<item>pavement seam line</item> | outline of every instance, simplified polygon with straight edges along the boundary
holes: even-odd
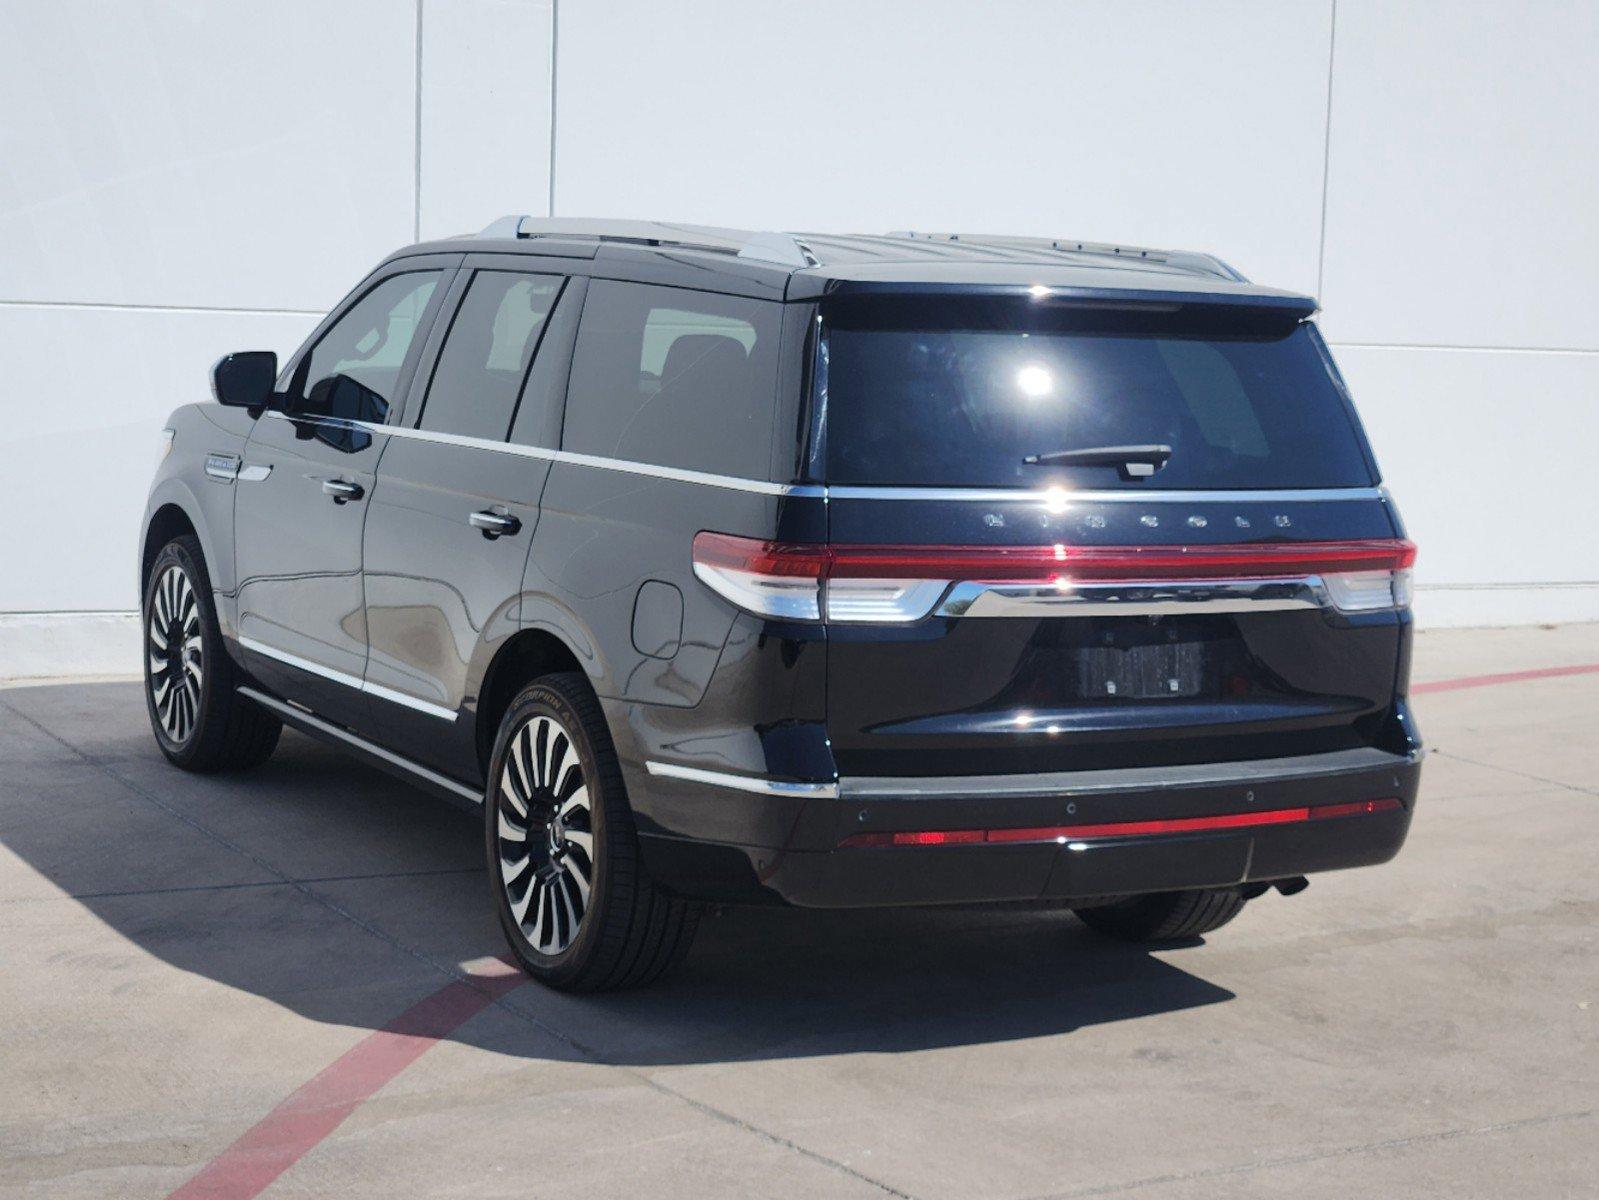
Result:
[[[1549,1114],[1517,1120],[1350,1145],[1329,1150],[1160,1176],[1036,1197],[1031,1200],[1077,1200],[1083,1198],[1115,1195],[1152,1187],[1249,1174],[1262,1170],[1327,1161],[1337,1158],[1518,1130],[1563,1122],[1583,1120],[1599,1115],[1599,1109],[1587,1109],[1561,1113]]]
[[[0,705],[123,787],[223,847],[246,858],[271,875],[380,940],[448,978],[449,986],[462,985],[489,995],[490,1004],[576,1050],[593,1065],[619,1071],[657,1093],[668,1096],[709,1117],[827,1167],[900,1200],[916,1200],[913,1196],[847,1165],[666,1086],[637,1069],[607,1060],[599,1052],[538,1018],[507,1004],[502,996],[494,995],[466,972],[411,947],[284,872],[265,859],[226,838],[82,750],[6,700],[0,698]]]
[[[1544,777],[1497,764],[1469,758],[1452,751],[1432,750],[1431,754],[1481,768],[1500,772],[1531,781],[1584,795],[1599,795],[1599,789],[1586,788],[1560,780]]]
[[[241,890],[245,889],[281,887],[291,883],[318,884],[433,877],[461,874],[481,874],[481,868],[448,868],[444,869],[345,875],[233,883],[181,885],[170,887],[84,893],[66,893],[63,898],[74,900],[125,898],[200,892]]]

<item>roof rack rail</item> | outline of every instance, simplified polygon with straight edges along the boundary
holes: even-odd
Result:
[[[545,218],[514,214],[497,219],[477,234],[475,238],[572,238],[656,246],[680,247],[734,254],[739,257],[795,267],[816,266],[818,259],[790,234],[773,232],[753,233],[713,227],[644,221],[577,218]]]
[[[1238,282],[1248,282],[1241,273],[1215,256],[1199,252],[1168,250],[1081,241],[1074,239],[911,231],[893,231],[886,236],[911,240],[956,242],[980,247],[1009,248],[1037,250],[1046,249],[1061,253],[1114,257],[1166,263],[1172,266],[1202,272]]]
[[[763,232],[752,235],[738,251],[738,257],[797,267],[819,266],[820,260],[803,242],[792,234],[777,232]]]

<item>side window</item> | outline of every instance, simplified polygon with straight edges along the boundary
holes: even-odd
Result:
[[[565,280],[561,276],[482,270],[475,274],[451,324],[430,383],[418,427],[424,430],[499,440],[506,439],[521,389]]]
[[[440,277],[439,271],[403,273],[384,280],[359,300],[325,333],[301,367],[303,382],[296,411],[307,415],[340,417],[383,423],[393,402],[401,369]]]
[[[720,474],[764,478],[767,474],[776,401],[776,376],[781,304],[682,289],[597,280],[591,283],[578,332],[567,399],[563,447],[571,451]]]

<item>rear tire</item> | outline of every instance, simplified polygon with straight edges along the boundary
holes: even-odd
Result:
[[[1246,901],[1237,888],[1217,888],[1146,894],[1126,898],[1104,905],[1073,910],[1083,922],[1103,935],[1130,942],[1156,942],[1186,939],[1212,932],[1234,919],[1242,910]]]
[[[534,979],[559,990],[583,992],[636,987],[655,980],[683,960],[697,928],[700,907],[663,892],[645,873],[620,769],[599,704],[582,673],[548,674],[518,693],[502,719],[490,765],[485,800],[485,845],[489,877],[502,929],[518,962]]]
[[[191,534],[170,540],[158,553],[147,580],[142,616],[145,697],[154,735],[163,754],[179,768],[202,773],[246,769],[263,763],[276,747],[282,727],[278,719],[235,691],[242,677],[223,644],[201,546]]]

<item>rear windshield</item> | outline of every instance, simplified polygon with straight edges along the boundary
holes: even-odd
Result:
[[[817,419],[812,442],[812,468],[820,477],[837,484],[1023,487],[1238,489],[1364,486],[1375,482],[1358,428],[1316,333],[1296,315],[1279,311],[1176,305],[1159,308],[1060,306],[1007,299],[854,298],[825,305],[817,368]]]

